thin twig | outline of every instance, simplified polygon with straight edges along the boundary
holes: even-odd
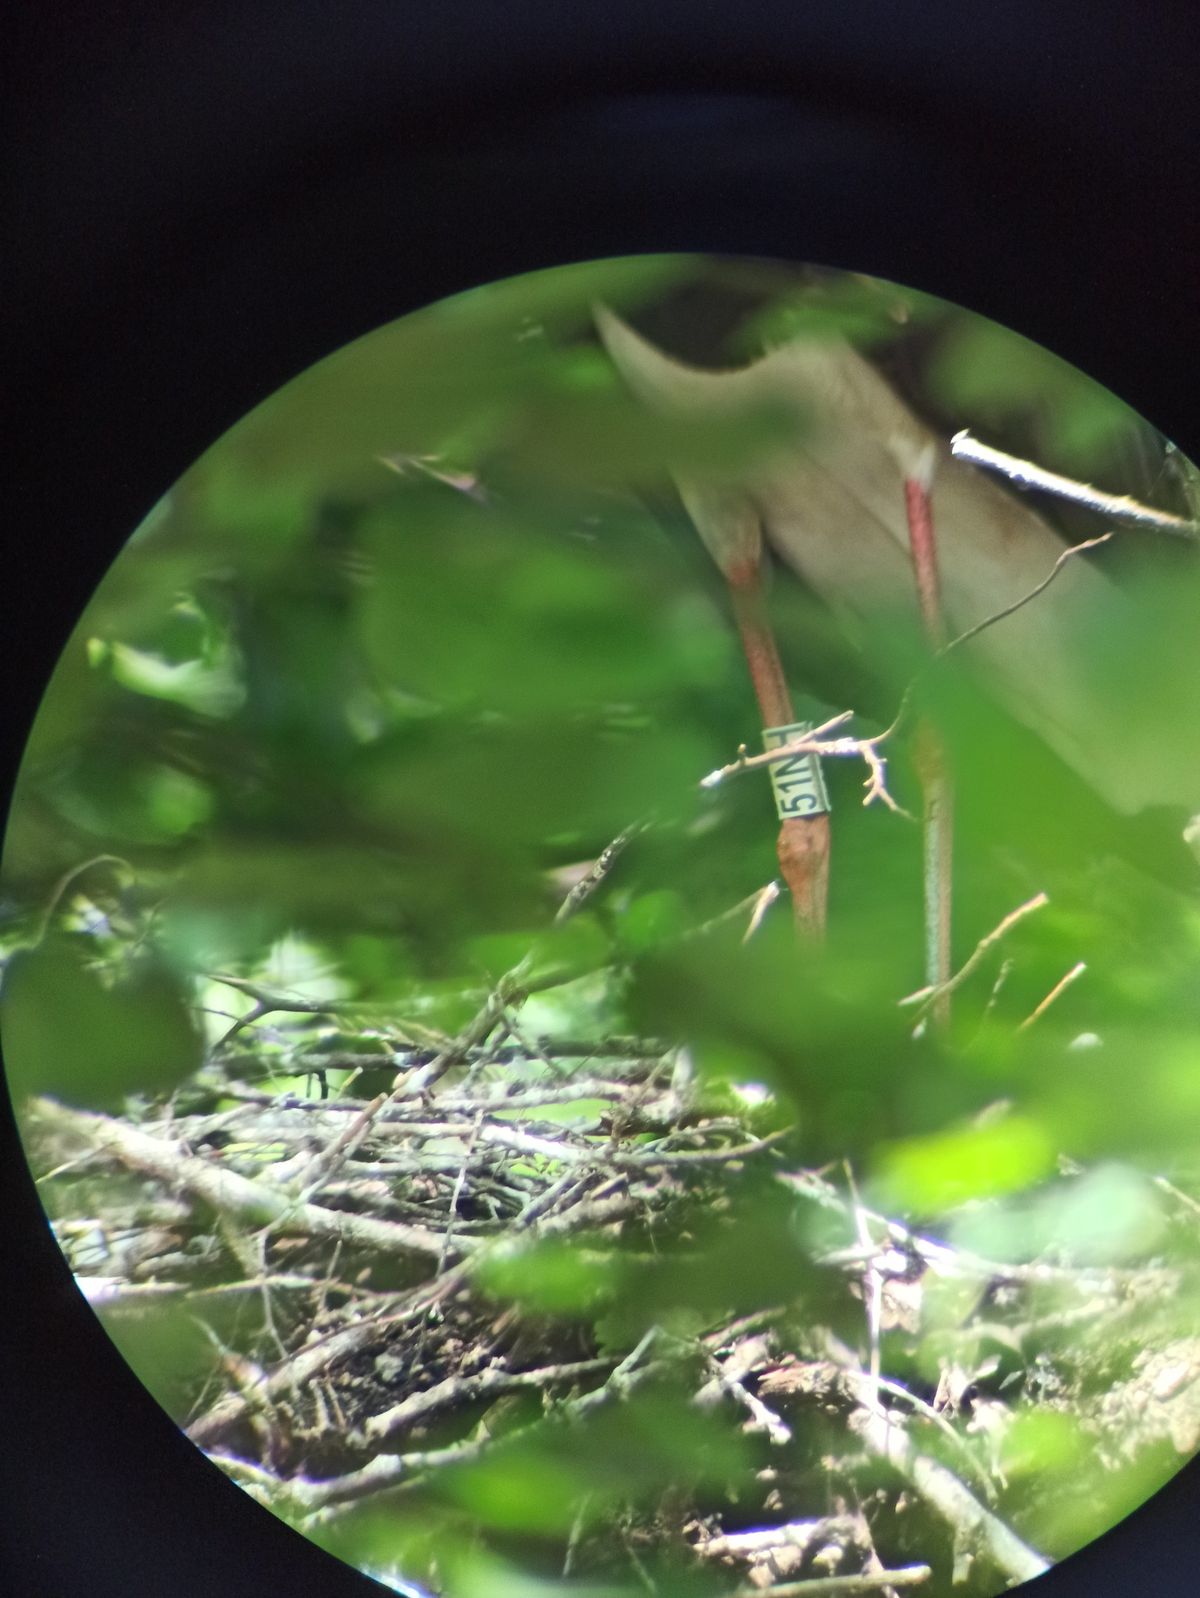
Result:
[[[780,891],[777,881],[773,880],[762,887],[754,897],[753,909],[742,938],[743,943],[748,942],[762,924],[768,910],[778,899]]]
[[[849,710],[839,713],[813,729],[802,737],[753,757],[746,753],[745,745],[740,746],[737,760],[704,776],[699,783],[702,788],[716,787],[729,776],[763,768],[801,753],[835,753],[834,745],[823,742],[825,735],[851,720],[854,713]]]
[[[843,1512],[806,1520],[796,1520],[769,1527],[713,1535],[698,1546],[705,1558],[760,1558],[785,1549],[803,1554],[828,1543],[843,1545],[853,1541],[858,1527],[853,1516]]]
[[[390,1329],[412,1324],[427,1316],[430,1306],[445,1299],[466,1282],[470,1273],[470,1260],[466,1258],[431,1284],[426,1283],[386,1301],[398,1307],[382,1309],[308,1342],[266,1376],[261,1389],[262,1403],[269,1403],[272,1398],[304,1387],[339,1361],[378,1341]],[[186,1430],[192,1441],[206,1449],[241,1421],[254,1404],[242,1393],[227,1393],[189,1423]]]
[[[559,925],[575,914],[582,906],[602,885],[629,843],[651,825],[650,818],[643,818],[631,824],[615,837],[600,854],[582,879],[573,886],[563,899],[554,918]]]
[[[419,1253],[439,1258],[444,1243],[440,1234],[424,1228],[326,1208],[299,1200],[273,1183],[249,1179],[220,1165],[184,1152],[179,1146],[150,1136],[131,1125],[107,1116],[74,1110],[48,1100],[39,1100],[37,1108],[42,1118],[83,1139],[94,1149],[111,1155],[129,1168],[146,1172],[176,1188],[183,1188],[230,1218],[248,1226],[269,1226],[287,1234],[338,1239],[343,1237],[388,1255]],[[456,1246],[462,1254],[475,1244],[461,1239]]]
[[[279,1497],[299,1517],[333,1510],[387,1489],[411,1488],[432,1471],[472,1462],[486,1455],[502,1458],[511,1441],[522,1434],[518,1431],[503,1437],[477,1436],[465,1442],[403,1454],[381,1453],[361,1468],[334,1479],[314,1480],[295,1478],[285,1483],[259,1472],[261,1484]],[[670,1361],[663,1359],[638,1364],[655,1333],[653,1327],[630,1355],[626,1356],[602,1385],[576,1397],[561,1400],[555,1412],[565,1419],[579,1418],[610,1403],[623,1401],[638,1384],[671,1371]],[[237,1480],[241,1474],[240,1462],[220,1457],[216,1462]]]
[[[939,648],[928,664],[916,672],[903,691],[896,712],[887,728],[868,742],[876,747],[895,735],[906,719],[918,683],[947,656],[987,629],[1016,613],[1042,594],[1055,579],[1068,561],[1108,542],[1116,535],[1111,531],[1067,548],[1058,556],[1047,575],[1031,589],[1011,603],[992,613],[951,639]],[[828,753],[839,753],[844,751],[829,750]]]
[[[680,941],[685,943],[709,935],[715,931],[747,916],[747,928],[741,941],[746,942],[757,927],[756,916],[761,921],[761,916],[773,901],[769,897],[770,883],[705,920],[683,930]],[[768,896],[764,903],[764,894]]]
[[[1109,494],[983,444],[963,429],[951,438],[951,451],[956,458],[1001,473],[1019,486],[1044,491],[1119,521],[1190,539],[1200,538],[1200,526],[1191,520],[1146,506],[1128,497]]]
[[[1049,903],[1048,894],[1041,892],[1007,914],[995,928],[981,939],[971,955],[959,970],[940,988],[927,986],[899,1000],[901,1006],[919,1005],[918,1022],[927,1014],[932,1005],[939,997],[953,993],[972,975],[989,952],[1020,920]]]
[[[932,1566],[920,1564],[888,1570],[868,1571],[855,1574],[805,1578],[794,1582],[774,1583],[766,1591],[767,1598],[822,1598],[826,1595],[873,1593],[890,1588],[915,1587],[927,1581],[932,1574]],[[737,1598],[763,1598],[764,1589],[747,1585],[737,1590]]]
[[[135,870],[125,858],[110,853],[101,853],[70,869],[56,882],[42,911],[37,919],[33,939],[34,944],[41,943],[47,934],[54,915],[69,888],[88,872],[99,865],[111,865],[121,867],[132,877]]]
[[[886,760],[879,753],[879,748],[894,732],[899,724],[899,717],[883,732],[866,739],[850,738],[829,739],[824,735],[849,721],[854,713],[845,710],[803,736],[757,755],[749,755],[742,745],[734,761],[709,773],[699,781],[702,788],[714,788],[730,777],[765,768],[806,754],[821,757],[862,759],[868,768],[863,805],[867,806],[878,800],[895,813],[913,819],[888,791],[886,784]]]
[[[1032,589],[1016,600],[985,618],[945,644],[936,658],[941,659],[988,628],[1018,611],[1040,595],[1053,581],[1067,561],[1089,550],[1105,544],[1116,535],[1111,531],[1067,548],[1059,555],[1048,574]]]
[[[1056,1286],[1073,1284],[1090,1292],[1110,1288],[1123,1269],[1110,1265],[1102,1267],[1051,1263],[1046,1261],[1016,1262],[987,1257],[961,1246],[953,1246],[911,1230],[898,1221],[868,1209],[865,1213],[870,1221],[882,1229],[897,1247],[908,1250],[941,1276],[963,1280],[997,1280]],[[849,1218],[849,1204],[843,1195],[817,1171],[779,1172],[775,1178],[796,1194]],[[817,1257],[819,1263],[842,1265],[856,1262],[845,1249]]]
[[[456,1038],[431,1061],[408,1079],[402,1077],[390,1098],[396,1098],[403,1094],[424,1094],[453,1065],[461,1061],[467,1051],[482,1044],[503,1020],[509,1004],[520,1004],[528,993],[528,979],[532,970],[532,959],[527,955],[499,978],[481,1008]]]
[[[1154,1184],[1174,1198],[1180,1204],[1194,1215],[1200,1217],[1200,1203],[1195,1199],[1172,1183],[1169,1179],[1160,1175],[1153,1178]]]
[[[1024,1031],[1034,1023],[1066,989],[1076,981],[1087,969],[1086,962],[1080,961],[1071,968],[1018,1026],[1017,1031]]]
[[[577,1382],[581,1377],[598,1374],[613,1367],[617,1360],[611,1356],[548,1365],[536,1369],[514,1372],[495,1367],[471,1374],[456,1373],[423,1390],[411,1393],[398,1403],[371,1416],[353,1441],[357,1444],[378,1445],[428,1423],[439,1411],[496,1394],[532,1388],[545,1389],[557,1384]]]
[[[905,687],[895,716],[883,732],[867,739],[828,739],[825,735],[851,719],[853,712],[845,711],[825,722],[804,737],[759,755],[748,755],[743,745],[736,760],[706,775],[699,784],[704,788],[714,788],[729,777],[765,767],[779,761],[807,753],[824,757],[863,758],[871,773],[864,805],[879,797],[893,812],[908,815],[892,798],[884,784],[884,764],[878,748],[896,734],[904,721],[916,683],[924,674],[925,668]],[[1016,613],[1047,589],[1068,561],[1108,542],[1116,535],[1111,531],[1063,550],[1045,577],[1023,595],[944,643],[934,654],[932,665],[938,662],[987,629]]]
[[[373,1120],[386,1095],[381,1094],[362,1109],[328,1146],[318,1151],[295,1180],[295,1189],[302,1200],[307,1200],[320,1186],[329,1181],[353,1154],[365,1138]]]
[[[624,1168],[651,1168],[664,1165],[688,1166],[726,1163],[752,1157],[795,1135],[796,1126],[789,1125],[748,1143],[714,1149],[673,1151],[644,1147],[636,1153],[604,1152],[604,1163]]]
[[[879,799],[895,813],[913,819],[892,797],[885,783],[886,762],[879,754],[880,746],[893,737],[903,723],[917,679],[925,674],[922,670],[904,689],[896,714],[885,731],[865,739],[846,738],[830,739],[825,735],[852,719],[853,711],[840,712],[804,736],[761,754],[750,756],[742,745],[736,760],[707,774],[699,783],[702,788],[714,788],[728,778],[804,754],[838,758],[861,758],[869,768],[865,806]],[[942,644],[932,658],[935,664],[990,627],[1016,613],[1050,586],[1068,560],[1110,541],[1115,535],[1111,531],[1063,550],[1046,576],[1024,595]]]
[[[260,1055],[247,1051],[226,1055],[221,1063],[236,1080],[222,1084],[222,1090],[242,1090],[253,1077],[252,1067],[258,1063],[260,1076],[273,1078],[281,1074],[308,1075],[320,1070],[414,1070],[438,1058],[446,1046],[391,1047],[387,1053],[371,1053],[354,1050],[301,1050],[263,1068]],[[633,1065],[665,1055],[671,1046],[664,1040],[629,1037],[610,1037],[592,1041],[538,1038],[535,1045],[521,1041],[519,1031],[512,1029],[518,1041],[483,1048],[476,1046],[460,1050],[460,1064],[517,1065],[535,1059],[545,1062],[606,1060]],[[336,1100],[306,1102],[328,1110],[336,1105]],[[265,1102],[277,1100],[279,1094],[256,1096]]]
[[[460,1199],[466,1179],[468,1168],[476,1145],[483,1120],[484,1112],[481,1108],[476,1114],[455,1181],[448,1208],[447,1224],[441,1253],[438,1260],[435,1275],[443,1274],[452,1239]]]
[[[891,1464],[954,1531],[979,1548],[1000,1571],[1015,1582],[1030,1580],[1049,1569],[1050,1562],[1024,1541],[975,1497],[968,1487],[944,1464],[919,1450],[905,1428],[887,1416],[862,1407],[852,1419],[851,1425],[872,1453]]]
[[[222,1049],[240,1031],[254,1024],[266,1015],[279,1012],[318,1015],[332,1015],[339,1009],[338,1001],[307,999],[299,995],[271,990],[258,983],[226,973],[210,973],[210,979],[243,993],[255,1001],[252,1009],[244,1016],[237,1018],[213,1046],[214,1053]]]
[[[862,1205],[850,1162],[846,1160],[843,1164],[859,1244],[866,1252],[862,1285],[869,1339],[869,1373],[871,1385],[870,1405],[876,1409],[880,1409],[879,1388],[881,1369],[880,1364],[884,1278],[878,1264],[878,1251],[871,1236],[867,1217]]]
[[[696,1403],[711,1389],[718,1395],[727,1394],[746,1409],[752,1418],[746,1428],[764,1433],[775,1447],[786,1446],[792,1439],[793,1431],[779,1415],[745,1387],[742,1377],[722,1367],[721,1363],[710,1355],[709,1367],[714,1373],[712,1381],[695,1396]]]

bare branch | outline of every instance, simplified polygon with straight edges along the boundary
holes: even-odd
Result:
[[[773,880],[762,887],[754,897],[753,908],[742,939],[743,943],[748,942],[761,925],[768,911],[778,898],[780,891],[778,883]]]
[[[770,1598],[822,1598],[826,1595],[872,1593],[893,1588],[915,1587],[927,1581],[932,1574],[931,1566],[921,1564],[888,1570],[883,1568],[847,1575],[807,1578],[793,1582],[774,1583],[766,1591]],[[739,1590],[739,1596],[763,1598],[763,1589],[748,1586]]]
[[[1071,968],[1018,1026],[1017,1031],[1024,1031],[1034,1023],[1066,989],[1076,981],[1087,969],[1086,962],[1079,961]]]
[[[574,884],[563,899],[555,916],[555,922],[560,924],[575,914],[582,906],[602,885],[629,843],[650,826],[650,819],[642,818],[624,829],[600,854],[582,879]]]
[[[439,1258],[443,1238],[432,1230],[329,1209],[302,1201],[276,1185],[248,1179],[231,1170],[184,1152],[180,1146],[152,1137],[129,1124],[107,1116],[78,1111],[45,1099],[36,1102],[39,1115],[131,1168],[156,1176],[175,1188],[180,1186],[231,1218],[251,1226],[268,1226],[290,1234],[351,1240],[389,1255],[419,1253]],[[455,1246],[464,1254],[473,1244],[461,1241]]]
[[[707,774],[700,782],[701,788],[714,788],[730,777],[757,770],[806,754],[825,757],[862,759],[869,769],[864,786],[867,790],[863,801],[864,807],[878,800],[895,813],[912,821],[911,815],[895,800],[886,787],[886,762],[878,749],[895,732],[900,716],[884,732],[867,739],[845,738],[830,739],[824,735],[849,721],[855,713],[845,710],[802,737],[756,755],[749,755],[742,745],[736,760]]]
[[[1050,1562],[1027,1544],[979,1500],[948,1467],[931,1456],[921,1453],[903,1425],[891,1416],[862,1407],[850,1423],[870,1451],[893,1466],[969,1546],[975,1546],[1014,1583],[1030,1580],[1050,1569]]]
[[[935,658],[941,659],[985,630],[1023,608],[1042,593],[1050,585],[1066,563],[1071,559],[1110,541],[1115,535],[1111,531],[1067,548],[1057,558],[1047,576],[1024,595],[998,611],[993,613],[954,638],[944,645]]]
[[[925,987],[899,1000],[901,1006],[919,1005],[918,1022],[927,1014],[937,1000],[954,992],[972,975],[989,952],[1020,920],[1049,903],[1048,895],[1041,892],[1006,915],[996,927],[982,938],[971,955],[959,970],[941,987]]]
[[[552,1365],[525,1371],[511,1372],[495,1367],[470,1375],[455,1374],[421,1391],[412,1393],[395,1405],[370,1417],[363,1430],[363,1440],[372,1445],[378,1445],[426,1423],[438,1411],[494,1394],[533,1387],[546,1389],[558,1383],[567,1383],[608,1370],[617,1362],[614,1356]]]
[[[952,436],[951,451],[956,458],[1000,473],[1021,487],[1043,491],[1119,521],[1190,539],[1200,538],[1200,529],[1195,522],[1173,514],[1148,507],[1128,497],[1109,494],[983,444],[971,436],[967,429]]]
[[[740,747],[737,760],[708,774],[699,782],[702,788],[716,787],[729,776],[766,767],[802,753],[826,754],[835,751],[823,742],[827,734],[848,722],[854,714],[848,710],[840,713],[814,728],[805,736],[755,756],[747,755],[744,744]]]

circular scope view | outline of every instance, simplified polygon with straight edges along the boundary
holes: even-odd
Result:
[[[188,1438],[269,1512],[398,1592],[442,1598],[870,1593],[988,1598],[1036,1576],[1113,1525],[1181,1468],[1200,1440],[1200,474],[1175,447],[1107,391],[1040,347],[956,306],[865,276],[754,260],[658,257],[580,264],[479,288],[388,325],[302,374],[223,437],[164,496],[118,556],[68,642],[31,734],[7,824],[0,887],[0,1037],[26,1150],[54,1235],[105,1333]]]

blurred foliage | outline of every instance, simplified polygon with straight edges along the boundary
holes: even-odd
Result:
[[[861,768],[828,761],[835,837],[829,943],[798,951],[783,907],[746,943],[747,899],[774,875],[774,824],[765,776],[701,794],[698,779],[756,738],[756,712],[718,582],[667,489],[666,461],[736,474],[795,422],[769,409],[712,432],[651,421],[620,385],[590,330],[594,302],[634,315],[733,281],[728,264],[665,257],[577,266],[479,289],[380,330],[303,374],[230,431],[168,493],[116,561],[67,645],[31,735],[4,838],[3,1045],[11,1088],[99,1109],[185,1084],[211,1042],[252,1003],[208,978],[225,970],[323,1001],[384,1006],[392,1024],[454,1034],[504,973],[525,962],[527,1028],[547,1036],[597,1037],[616,1031],[687,1042],[712,1102],[748,1083],[769,1090],[763,1124],[795,1124],[795,1162],[849,1161],[867,1199],[997,1259],[1031,1260],[1060,1249],[1104,1266],[1149,1258],[1169,1228],[1151,1173],[1194,1179],[1200,1104],[1200,903],[1177,817],[1120,820],[1002,713],[968,672],[947,671],[930,700],[951,734],[959,777],[958,962],[1017,904],[1045,888],[1051,905],[1018,925],[960,990],[949,1036],[919,1035],[898,1000],[921,984],[920,838],[901,817],[859,805]],[[569,1590],[519,1561],[520,1537],[558,1549],[577,1521],[658,1496],[667,1477],[689,1474],[693,1490],[752,1468],[736,1436],[664,1390],[568,1429],[545,1420],[495,1457],[454,1470],[417,1515],[363,1513],[319,1534],[346,1557],[383,1568],[437,1533],[448,1547],[465,1524],[489,1535],[463,1544],[456,1594]],[[913,403],[1060,470],[1109,479],[1148,432],[1119,402],[1044,350],[927,296],[851,276],[779,274],[713,366],[791,336],[848,336],[907,381]],[[502,1303],[586,1323],[600,1348],[625,1352],[654,1324],[682,1335],[775,1301],[785,1278],[815,1316],[834,1313],[791,1195],[732,1173],[722,1224],[624,1253],[542,1244],[492,1258],[480,1285]],[[1148,1492],[1173,1465],[1165,1456],[1117,1478],[1099,1472],[1071,1415],[1028,1411],[1006,1432],[1002,1455],[1031,1539],[1065,1552]],[[1149,626],[1094,648],[1096,692],[1122,717],[1161,715],[1164,741],[1195,699],[1195,581],[1154,557],[1132,577]],[[797,686],[882,726],[914,666],[911,638],[871,665],[784,583],[772,599]],[[129,1335],[130,1361],[172,1408],[211,1352],[182,1317]],[[562,878],[636,821],[649,820],[584,914],[556,927]],[[1032,1026],[1020,1026],[1078,960],[1087,970]],[[901,748],[890,774],[900,799],[920,806]],[[276,1017],[275,1042],[316,1024]],[[1063,1502],[1043,1483],[1087,1480]],[[119,854],[121,871],[85,862]]]
[[[570,1532],[582,1499],[597,1520],[619,1502],[657,1501],[664,1481],[673,1477],[697,1484],[738,1476],[747,1466],[747,1447],[715,1417],[702,1414],[690,1403],[690,1393],[665,1391],[636,1393],[620,1407],[608,1407],[570,1426],[553,1420],[533,1429],[525,1428],[514,1441],[484,1461],[444,1473],[445,1492],[494,1527],[542,1534]]]
[[[1084,474],[1104,460],[1119,437],[1137,425],[1136,418],[1117,397],[1044,349],[989,321],[964,317],[943,339],[929,375],[932,390],[943,406],[952,405],[977,418],[977,427],[1002,428],[1009,413],[1036,409],[1046,450],[1061,471]]]
[[[131,962],[132,969],[111,978],[89,958],[86,941],[52,934],[35,947],[16,950],[6,962],[3,993],[4,1049],[10,1087],[17,1102],[34,1093],[50,1093],[90,1107],[118,1107],[128,1093],[158,1091],[186,1078],[201,1062],[200,1038],[182,988],[166,968],[148,956]]]

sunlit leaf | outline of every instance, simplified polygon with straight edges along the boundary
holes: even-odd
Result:
[[[482,1286],[496,1296],[524,1304],[537,1312],[568,1314],[592,1308],[611,1294],[620,1266],[618,1257],[604,1258],[593,1252],[561,1244],[545,1243],[534,1247],[507,1253],[493,1253],[484,1261],[479,1278]]]
[[[1042,1125],[1026,1116],[1006,1115],[992,1122],[959,1127],[894,1144],[883,1153],[878,1183],[884,1205],[922,1214],[940,1212],[971,1199],[983,1199],[1024,1190],[1053,1170],[1056,1150]]]

